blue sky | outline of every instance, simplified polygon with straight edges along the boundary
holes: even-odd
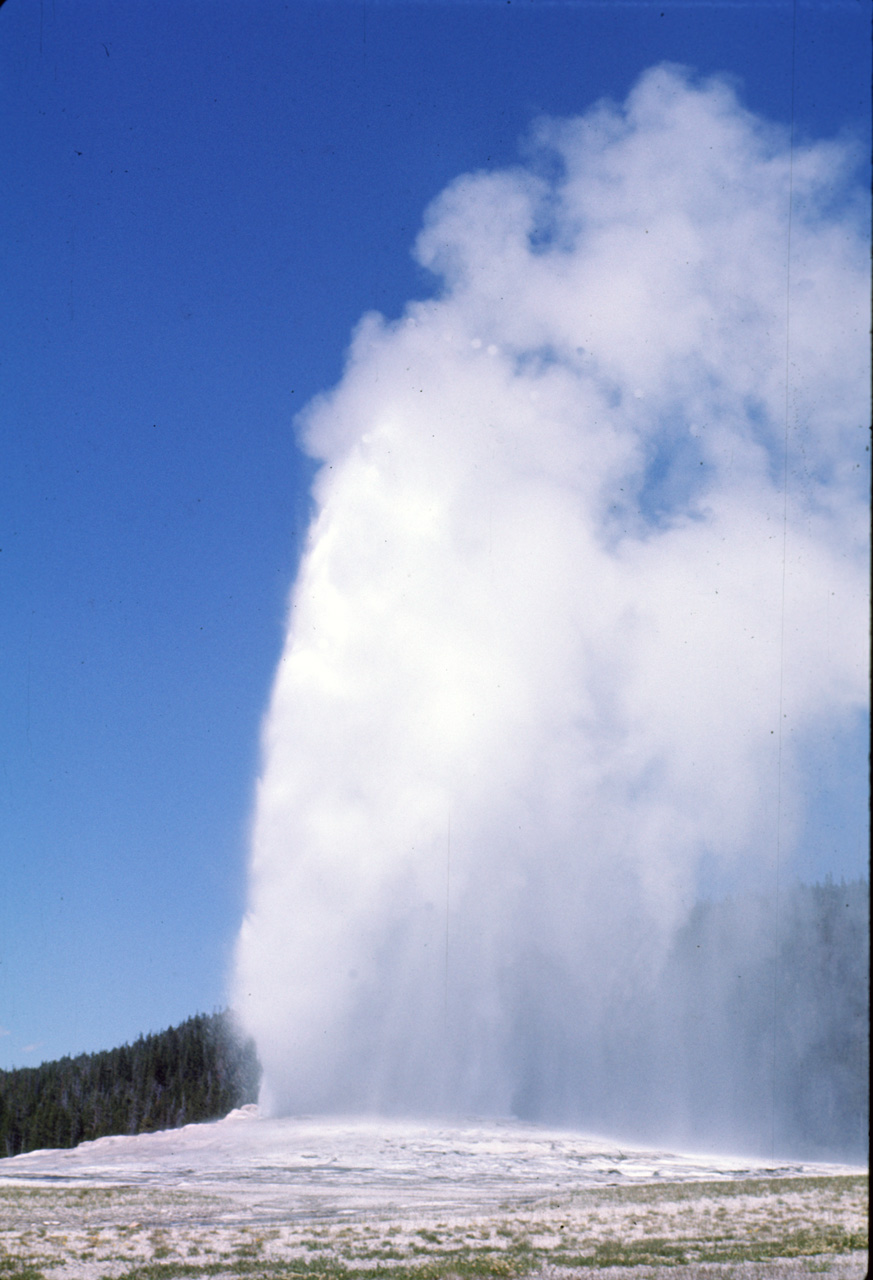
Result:
[[[296,448],[294,412],[340,377],[351,330],[368,309],[396,317],[408,299],[433,292],[433,280],[409,255],[427,204],[459,173],[515,164],[520,140],[539,115],[576,115],[605,95],[622,100],[644,69],[665,60],[735,77],[746,107],[796,130],[796,139],[849,134],[869,156],[870,4],[566,3],[300,3],[95,3],[90,0],[8,0],[0,9],[0,170],[3,174],[0,533],[0,860],[0,1066],[21,1065],[118,1043],[223,1004],[231,955],[244,906],[246,851],[261,725],[283,637],[286,602],[309,517],[313,466]],[[854,875],[864,869],[865,725],[816,765],[824,793],[809,818],[804,872]]]

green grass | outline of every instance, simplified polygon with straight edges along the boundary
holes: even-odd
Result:
[[[0,1255],[0,1277],[4,1280],[45,1280],[44,1272],[36,1267],[28,1260],[4,1253]]]
[[[579,1194],[616,1203],[631,1201],[640,1203],[677,1202],[703,1197],[728,1199],[743,1196],[762,1197],[815,1191],[852,1192],[868,1188],[868,1174],[852,1174],[848,1175],[809,1177],[784,1177],[672,1183],[662,1182],[596,1187]]]
[[[673,1266],[706,1263],[762,1262],[782,1258],[833,1256],[867,1248],[867,1234],[831,1228],[799,1231],[774,1240],[676,1240],[655,1236],[635,1241],[605,1241],[579,1252],[539,1251],[523,1244],[503,1250],[458,1248],[436,1249],[428,1258],[414,1261],[394,1250],[359,1251],[354,1259],[276,1260],[236,1255],[233,1259],[213,1263],[153,1262],[130,1267],[117,1280],[168,1280],[230,1274],[242,1280],[251,1277],[275,1280],[298,1277],[302,1280],[377,1280],[378,1276],[396,1280],[443,1280],[448,1274],[460,1280],[520,1280],[544,1263],[579,1270],[607,1271],[614,1267]],[[41,1280],[41,1272],[20,1272],[21,1280]],[[10,1277],[19,1280],[18,1272],[10,1272]]]

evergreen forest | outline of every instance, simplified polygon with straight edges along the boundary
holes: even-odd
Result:
[[[0,1158],[39,1148],[62,1148],[107,1135],[134,1134],[220,1118],[234,1108],[257,1100],[260,1072],[254,1042],[239,1036],[228,1011],[206,1015],[200,1014],[162,1032],[139,1037],[133,1045],[44,1063],[39,1066],[0,1071]]]
[[[752,1151],[774,1150],[809,1158],[866,1161],[869,1129],[869,1048],[870,900],[867,880],[836,883],[829,879],[824,884],[784,884],[778,903],[772,896],[739,896],[698,903],[677,938],[661,983],[674,992],[672,1042],[682,1047],[673,1068],[686,1077],[678,1086],[687,1101],[686,1136],[703,1136],[722,1150],[728,1138]]]

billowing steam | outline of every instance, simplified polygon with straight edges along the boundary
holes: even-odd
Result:
[[[866,510],[867,266],[857,210],[842,190],[852,157],[838,144],[800,145],[743,109],[725,82],[694,83],[676,67],[647,72],[622,107],[601,103],[579,118],[538,124],[522,168],[461,176],[429,208],[415,255],[444,282],[437,299],[412,303],[396,324],[370,314],[358,325],[342,382],[302,416],[304,446],[323,463],[315,487],[316,513],[293,596],[286,642],[266,722],[253,837],[249,910],[239,940],[233,998],[265,1064],[265,1103],[274,1110],[518,1114],[618,1130],[679,1102],[662,973],[706,866],[761,885],[789,855],[804,815],[802,766],[866,700]]]

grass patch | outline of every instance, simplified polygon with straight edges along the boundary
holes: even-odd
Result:
[[[404,1254],[393,1248],[365,1249],[345,1257],[267,1259],[249,1247],[219,1258],[154,1256],[115,1274],[119,1280],[203,1280],[219,1275],[256,1280],[373,1280],[380,1276],[396,1280],[443,1280],[450,1275],[458,1280],[521,1280],[545,1264],[581,1271],[608,1271],[616,1267],[675,1266],[707,1263],[724,1265],[807,1257],[820,1259],[814,1270],[824,1273],[830,1268],[826,1258],[867,1249],[867,1234],[834,1227],[799,1230],[777,1239],[680,1239],[656,1236],[635,1240],[612,1239],[574,1248],[537,1248],[522,1244],[496,1250],[487,1246],[434,1248],[427,1257]],[[43,1268],[32,1258],[8,1254],[0,1256],[0,1280],[47,1280]],[[43,1265],[57,1266],[58,1259],[44,1260]]]
[[[553,1256],[552,1261],[558,1264],[599,1269],[622,1265],[626,1266],[649,1265],[678,1265],[688,1263],[689,1259],[687,1246],[667,1239],[649,1238],[645,1240],[627,1243],[616,1241],[605,1242],[596,1246],[592,1254],[577,1256],[572,1262],[563,1260],[560,1256]]]
[[[869,1182],[868,1174],[798,1177],[756,1178],[719,1181],[661,1182],[595,1187],[576,1194],[614,1203],[632,1202],[653,1204],[668,1201],[677,1202],[704,1197],[710,1199],[727,1199],[746,1196],[758,1198],[821,1191],[836,1193],[867,1191]]]
[[[701,1249],[696,1260],[718,1262],[731,1261],[765,1261],[780,1258],[806,1257],[827,1254],[844,1254],[868,1248],[868,1232],[850,1232],[838,1227],[801,1230],[776,1240],[732,1242],[722,1249],[717,1246]]]
[[[3,1253],[0,1257],[0,1277],[4,1280],[45,1280],[44,1272],[38,1268],[29,1260]]]

